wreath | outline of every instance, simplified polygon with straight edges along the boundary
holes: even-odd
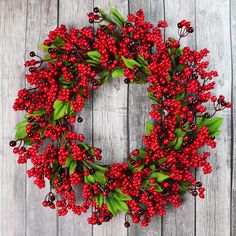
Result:
[[[17,124],[15,139],[9,143],[14,153],[18,155],[18,163],[23,164],[30,160],[32,168],[27,171],[28,176],[34,178],[34,184],[43,189],[46,181],[50,181],[50,189],[43,202],[43,206],[53,209],[57,207],[59,216],[66,215],[69,210],[78,216],[92,207],[92,216],[87,220],[89,224],[101,224],[108,221],[119,212],[125,212],[125,227],[130,227],[130,221],[146,226],[156,214],[164,216],[167,203],[179,208],[183,194],[187,193],[204,198],[205,188],[195,178],[192,170],[202,168],[205,175],[213,171],[208,160],[211,152],[199,150],[203,146],[216,147],[215,137],[220,134],[220,129],[223,119],[214,115],[219,111],[232,106],[223,95],[217,97],[210,94],[215,85],[214,78],[218,76],[217,71],[207,71],[208,61],[203,60],[210,52],[206,49],[198,51],[186,47],[180,48],[180,40],[195,31],[189,21],[183,20],[177,24],[179,39],[170,37],[163,41],[162,28],[168,27],[166,21],[159,21],[157,27],[145,20],[143,9],[138,10],[136,14],[129,14],[125,20],[119,12],[112,8],[110,17],[102,10],[96,7],[88,14],[89,22],[99,24],[95,31],[93,27],[73,28],[67,30],[66,26],[62,25],[49,33],[48,37],[40,47],[46,52],[43,59],[33,51],[29,54],[32,59],[25,62],[25,66],[30,68],[25,77],[32,88],[25,88],[19,91],[13,107],[15,111],[20,110],[27,111],[23,121]],[[123,77],[126,84],[141,84],[148,83],[147,96],[153,101],[149,114],[153,121],[146,123],[146,133],[143,137],[144,147],[133,150],[124,162],[105,165],[98,163],[102,158],[102,150],[84,142],[85,135],[75,132],[75,127],[84,120],[79,114],[91,93],[109,80]],[[77,186],[82,186],[82,192],[79,198],[83,198],[83,205],[77,205]],[[207,112],[207,107],[211,107],[211,112]]]

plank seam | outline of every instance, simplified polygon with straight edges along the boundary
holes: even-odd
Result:
[[[194,44],[195,42],[195,48],[197,51],[197,39],[196,24],[197,26],[196,21],[197,21],[196,4],[196,0],[194,0],[194,25],[195,31],[194,35],[195,37]],[[194,199],[194,236],[196,236],[197,228],[197,202],[195,197]],[[194,176],[196,180],[197,174],[197,172],[195,168],[194,172]]]
[[[27,236],[27,219],[28,215],[27,208],[28,201],[27,200],[27,193],[28,195],[27,188],[27,163],[24,167],[25,175],[25,213],[24,211],[25,219],[25,236]],[[26,3],[26,13],[25,30],[25,46],[24,59],[26,62],[26,55],[27,51],[26,53],[27,45],[27,35],[28,29],[27,31],[28,21],[28,8],[29,0],[27,0]],[[26,80],[24,80],[24,85],[26,88]],[[26,73],[26,67],[24,70],[24,73]]]
[[[60,0],[57,0],[57,26],[59,26],[60,22]],[[59,236],[59,223],[58,208],[56,211],[56,236]]]
[[[164,219],[162,215],[161,220],[161,236],[165,235],[164,234]],[[165,5],[165,0],[163,0],[163,16],[164,20],[166,20]],[[166,32],[164,27],[164,37],[163,35],[164,42],[166,37]]]
[[[234,112],[234,106],[232,106],[231,111],[231,162],[230,166],[231,171],[230,190],[230,235],[233,236],[233,183],[234,159],[233,160],[234,154],[234,122],[233,118]],[[232,21],[231,17],[232,13],[232,2],[233,1],[229,0],[229,18],[230,30],[229,28],[230,34],[230,47],[231,55],[230,53],[231,59],[231,103],[233,104],[234,92],[233,87],[234,83],[233,82],[234,73],[233,68],[234,62],[233,64],[234,57],[233,59],[232,34]]]

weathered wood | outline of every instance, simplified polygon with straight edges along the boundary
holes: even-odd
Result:
[[[29,55],[29,51],[34,51],[38,52],[42,55],[44,54],[39,46],[47,36],[48,32],[56,27],[57,23],[57,0],[42,0],[44,1],[28,0],[27,18],[26,41],[25,43],[26,47],[26,58],[27,60],[31,59]],[[42,207],[42,202],[50,190],[49,182],[43,190],[39,190],[37,186],[33,183],[33,179],[27,179],[26,197],[27,205],[27,226],[26,231],[28,235],[56,235],[57,229],[57,217],[56,210],[51,210],[51,209]],[[31,168],[31,164],[27,164],[27,169]]]
[[[210,236],[214,235],[218,236],[225,235],[230,235],[230,189],[231,177],[230,173],[231,163],[231,131],[230,110],[225,111],[220,113],[219,116],[224,117],[224,123],[222,128],[222,135],[216,139],[218,143],[217,148],[212,153],[211,163],[213,168],[212,174],[208,176],[203,176],[202,171],[197,172],[198,179],[201,179],[207,190],[205,200],[197,199],[196,208],[196,235],[203,235]],[[230,42],[229,1],[227,0],[218,1],[212,0],[207,1],[201,0],[196,2],[196,10],[197,48],[200,49],[207,47],[210,51],[209,59],[211,64],[210,69],[217,69],[219,76],[216,82],[215,94],[220,95],[218,94],[224,93],[227,99],[230,99],[231,93],[231,63]]]
[[[94,114],[93,128],[94,132],[94,145],[103,149],[103,162],[107,163],[120,162],[127,157],[127,90],[127,85],[123,83],[123,79],[113,79],[103,86],[97,91],[94,94],[93,114]],[[120,214],[109,222],[102,225],[93,227],[93,231],[96,236],[107,235],[114,235],[119,234],[119,236],[127,235],[127,230],[123,225],[125,220],[124,218],[124,214]],[[97,6],[109,12],[110,7],[114,7],[120,11],[122,15],[126,15],[128,12],[128,4],[127,0],[123,1],[119,0],[114,1],[110,0],[102,1],[94,0],[94,6]]]
[[[147,98],[147,85],[132,85],[132,83],[129,87],[129,130],[130,150],[134,150],[135,148],[139,148],[143,146],[142,137],[145,133],[145,125],[146,121],[151,119],[148,114],[150,110],[151,103],[149,98]],[[153,24],[157,24],[158,21],[164,19],[164,7],[163,0],[159,0],[157,1],[153,0],[149,1],[143,1],[130,1],[130,12],[134,13],[141,8],[143,9],[147,20],[151,21]],[[129,235],[137,235],[135,236],[144,235],[161,235],[161,217],[155,217],[147,228],[140,228],[140,225],[136,225],[132,224],[129,231]]]
[[[12,236],[13,235],[24,235],[26,228],[26,203],[25,198],[26,194],[25,185],[26,169],[24,165],[19,166],[12,153],[12,149],[7,146],[10,140],[14,139],[14,125],[21,119],[23,114],[13,112],[12,107],[14,99],[17,95],[17,91],[25,85],[24,76],[23,77],[24,71],[25,41],[26,18],[27,6],[27,0],[15,1],[4,1],[0,1],[0,56],[1,64],[0,68],[1,88],[1,120],[2,124],[1,141],[2,146],[1,146],[0,169],[1,174],[0,181],[0,235]]]
[[[84,0],[80,1],[76,0],[60,0],[59,9],[59,24],[64,24],[70,27],[75,27],[77,28],[86,26],[90,26],[88,19],[86,15],[89,12],[93,9],[93,4],[92,0]],[[87,213],[80,216],[74,215],[71,211],[64,217],[59,217],[59,224],[58,231],[59,229],[58,236],[69,235],[92,235],[92,226],[87,224],[87,219],[91,214],[90,209]],[[85,134],[86,138],[86,142],[92,145],[92,98],[86,105],[81,114],[84,120],[83,123],[77,123],[78,127],[77,128],[77,132]],[[81,193],[81,189],[76,189],[78,190],[77,194],[80,200],[76,203],[81,205],[83,201]]]
[[[18,165],[8,145],[14,134],[14,125],[22,119],[23,113],[14,113],[11,108],[18,90],[25,86],[23,62],[27,52],[33,50],[37,51],[39,45],[45,37],[48,31],[56,27],[58,10],[59,10],[59,22],[71,26],[81,26],[88,25],[86,14],[95,6],[101,7],[108,11],[111,6],[115,7],[125,16],[128,12],[128,5],[132,13],[143,7],[148,20],[156,24],[159,19],[163,19],[164,15],[170,26],[166,30],[166,36],[176,35],[176,23],[183,18],[194,22],[194,15],[196,11],[196,46],[194,34],[190,36],[182,42],[198,49],[206,47],[211,51],[210,57],[211,68],[217,68],[219,75],[215,92],[218,95],[223,92],[229,100],[233,90],[232,99],[235,103],[236,82],[234,82],[236,61],[236,15],[233,10],[236,6],[236,2],[228,0],[153,0],[145,1],[137,0],[133,1],[111,0],[102,1],[94,0],[69,0],[45,0],[41,1],[31,0],[14,1],[1,0],[0,5],[0,58],[1,64],[0,73],[1,83],[0,98],[1,104],[0,125],[0,148],[1,152],[0,165],[0,235],[8,236],[17,235],[53,235],[94,235],[99,236],[112,235],[116,236],[131,235],[177,235],[232,236],[236,234],[236,162],[234,158],[236,150],[234,145],[236,139],[232,136],[236,131],[232,124],[236,122],[236,111],[227,110],[218,115],[225,117],[225,122],[222,128],[222,135],[217,139],[218,143],[216,150],[212,152],[211,162],[213,167],[213,174],[204,177],[201,170],[197,172],[197,176],[207,188],[206,199],[202,200],[197,199],[195,212],[192,196],[186,196],[186,200],[182,206],[176,210],[169,208],[161,226],[160,218],[153,221],[147,229],[132,225],[128,232],[123,226],[124,218],[122,214],[101,226],[92,227],[86,223],[90,212],[82,216],[75,216],[71,214],[57,220],[55,211],[41,207],[41,202],[48,189],[40,191],[32,184],[33,180],[26,180],[26,167]],[[103,149],[104,163],[119,162],[125,159],[129,151],[142,145],[141,137],[144,133],[145,122],[148,118],[149,102],[146,98],[146,87],[142,85],[129,85],[129,92],[126,84],[117,79],[109,82],[94,93],[94,104],[90,100],[82,114],[84,120],[83,124],[78,128],[78,132],[85,133],[87,137],[87,142]]]
[[[195,219],[194,214],[195,216],[194,209],[194,198],[191,194],[186,194],[183,198],[183,204],[179,208],[175,208],[172,206],[168,206],[166,216],[163,217],[163,235],[187,235],[189,236],[194,235],[194,227]],[[176,0],[165,0],[165,18],[169,26],[166,28],[165,33],[166,38],[170,37],[174,37],[178,40],[178,32],[177,23],[184,19],[190,21],[194,28],[195,26],[195,1],[193,0],[188,1]],[[181,39],[181,46],[190,46],[193,50],[195,47],[195,34],[190,34],[185,38]],[[197,29],[195,29],[196,35],[197,33]]]
[[[232,180],[231,178],[232,183],[231,188],[231,235],[236,235],[236,144],[236,135],[235,137],[236,131],[236,111],[235,107],[234,107],[231,114],[231,122],[232,128],[231,132],[232,136],[231,147],[234,148],[230,151],[232,151],[231,162],[231,174]],[[235,82],[236,74],[236,13],[234,9],[236,9],[236,1],[231,1],[230,9],[231,17],[230,21],[231,31],[231,44],[232,56],[231,60],[232,64],[231,63],[232,82],[231,84],[232,88],[232,92],[231,96],[232,100],[231,102],[235,105],[236,97],[236,80]]]

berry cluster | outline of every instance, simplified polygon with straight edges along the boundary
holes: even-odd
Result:
[[[26,78],[32,88],[20,90],[13,106],[14,110],[23,110],[27,112],[23,121],[17,124],[15,139],[9,143],[14,153],[18,155],[18,163],[22,164],[28,161],[32,162],[32,168],[27,171],[29,177],[33,177],[36,185],[40,188],[44,188],[48,179],[50,183],[50,190],[42,204],[52,209],[57,207],[59,216],[66,215],[69,210],[78,216],[93,206],[93,212],[87,223],[99,225],[108,221],[119,212],[125,212],[125,227],[130,227],[130,220],[146,227],[156,214],[164,216],[167,203],[179,208],[183,193],[187,192],[204,199],[204,187],[193,175],[193,169],[202,168],[205,175],[213,171],[209,162],[210,152],[199,150],[206,145],[212,148],[216,147],[215,137],[220,134],[220,127],[224,119],[214,116],[219,111],[232,106],[223,95],[217,97],[210,94],[215,85],[214,78],[218,76],[216,71],[207,71],[208,63],[205,59],[208,53],[207,48],[200,51],[192,50],[188,47],[180,48],[180,39],[195,31],[190,23],[184,20],[178,23],[179,39],[169,38],[163,40],[161,29],[167,27],[166,21],[159,21],[157,27],[146,21],[142,8],[135,14],[129,14],[126,20],[115,9],[111,9],[112,18],[97,7],[88,15],[90,23],[101,23],[95,32],[91,26],[80,29],[73,28],[69,30],[63,25],[50,32],[47,38],[41,46],[46,53],[43,59],[34,52],[30,52],[31,60],[25,62],[25,66],[30,68]],[[76,114],[82,110],[86,100],[91,97],[91,90],[95,90],[109,79],[125,76],[124,83],[148,83],[148,97],[153,101],[149,114],[153,121],[146,124],[146,135],[142,136],[145,147],[133,150],[124,162],[104,166],[95,162],[102,160],[102,150],[84,143],[85,136],[75,132],[75,122],[82,123],[84,118]],[[83,205],[78,205],[76,200],[77,196],[76,190],[78,185],[82,186]],[[208,112],[206,104],[212,104],[212,112]]]

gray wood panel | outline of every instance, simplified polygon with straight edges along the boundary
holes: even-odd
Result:
[[[141,85],[130,84],[129,87],[129,131],[130,151],[134,150],[135,148],[139,148],[143,146],[142,137],[145,133],[145,125],[146,121],[151,120],[150,116],[148,114],[150,109],[151,104],[150,99],[146,96],[147,92],[147,85]],[[145,13],[146,19],[153,22],[156,25],[159,20],[164,20],[164,7],[163,0],[159,0],[143,1],[130,1],[130,12],[134,13],[141,8],[144,9]],[[151,223],[149,227],[140,228],[140,225],[131,224],[129,232],[129,236],[150,235],[161,235],[162,225],[162,221],[161,217],[156,216]]]
[[[29,51],[34,51],[42,55],[44,54],[39,46],[47,36],[49,31],[56,27],[57,23],[57,0],[44,0],[40,2],[35,0],[28,0],[27,4],[27,19],[26,42],[25,41],[26,49],[26,59],[30,61]],[[27,218],[26,231],[27,235],[33,235],[37,236],[49,234],[50,235],[55,235],[57,231],[57,217],[56,210],[51,210],[51,209],[42,207],[42,202],[44,198],[51,188],[48,183],[45,188],[41,190],[33,183],[34,179],[27,178],[26,200],[27,212]],[[26,164],[28,169],[31,167],[30,164]]]
[[[194,226],[195,216],[195,211],[194,204],[195,198],[190,194],[186,194],[183,198],[183,204],[178,208],[174,208],[172,205],[168,208],[166,216],[163,217],[163,235],[173,236],[178,235],[184,235],[193,236],[195,232]],[[165,33],[166,38],[174,36],[178,40],[178,32],[177,23],[183,19],[191,21],[192,26],[195,28],[195,1],[193,0],[186,1],[182,0],[165,0],[165,18],[168,23],[168,27],[166,28]],[[187,45],[193,49],[195,48],[195,33],[189,35],[185,38],[182,38],[180,42],[182,47]]]
[[[94,120],[93,121],[94,145],[103,149],[103,163],[121,162],[123,160],[127,157],[128,150],[127,149],[128,145],[127,140],[127,96],[128,92],[127,85],[123,83],[123,79],[116,79],[109,82],[94,92],[93,107]],[[93,226],[93,234],[97,236],[108,235],[116,235],[117,233],[121,236],[127,235],[127,230],[124,226],[125,219],[123,214],[119,214],[117,217],[111,220],[107,224],[103,224],[100,226]],[[128,13],[128,0],[118,0],[114,1],[110,0],[102,1],[94,0],[94,6],[97,6],[108,11],[111,6],[117,9],[124,15]]]
[[[123,15],[143,8],[148,19],[155,24],[164,17],[168,22],[170,27],[165,30],[165,36],[176,36],[176,23],[182,19],[190,20],[195,26],[195,33],[183,40],[183,44],[199,49],[206,48],[210,49],[210,58],[211,69],[216,68],[219,73],[215,94],[219,95],[223,92],[228,99],[235,101],[236,84],[235,79],[236,57],[236,14],[233,10],[236,6],[236,0],[150,0],[146,1],[136,0],[44,0],[40,1],[32,0],[0,0],[0,98],[1,104],[0,125],[0,149],[1,153],[0,162],[0,236],[31,235],[42,236],[46,235],[53,236],[73,235],[114,236],[162,235],[167,236],[223,236],[236,235],[236,186],[235,135],[236,109],[224,111],[219,115],[225,118],[221,136],[217,138],[218,144],[217,148],[212,152],[211,163],[213,167],[213,174],[205,176],[201,170],[197,172],[197,176],[207,188],[206,199],[202,200],[195,200],[191,195],[186,196],[184,204],[176,210],[171,207],[167,210],[167,215],[162,219],[158,216],[147,229],[133,225],[127,230],[124,226],[124,215],[119,215],[108,223],[98,226],[91,226],[86,223],[90,212],[80,216],[69,214],[63,218],[58,218],[55,211],[42,207],[41,202],[48,189],[38,190],[31,179],[26,179],[26,166],[18,165],[8,145],[14,134],[14,126],[23,116],[22,112],[15,113],[11,108],[18,90],[26,85],[24,78],[24,59],[29,58],[27,53],[32,50],[39,51],[39,45],[45,37],[49,30],[54,29],[57,23],[63,23],[69,26],[81,27],[88,24],[86,13],[92,10],[95,5],[108,11],[111,6],[117,8]],[[126,158],[129,151],[142,146],[141,136],[145,133],[145,121],[149,119],[148,112],[151,104],[146,97],[146,86],[124,84],[123,79],[116,79],[101,87],[87,104],[85,110],[80,114],[84,119],[83,123],[78,126],[78,132],[86,133],[87,142],[103,149],[103,163],[120,162]]]
[[[73,27],[77,28],[87,26],[91,26],[88,21],[88,19],[85,14],[93,9],[93,0],[61,0],[59,3],[59,24],[67,24],[68,28]],[[80,215],[82,216],[75,215],[70,211],[65,217],[59,217],[59,221],[58,234],[59,236],[70,235],[84,235],[88,236],[92,235],[92,226],[87,224],[87,219],[92,214],[90,210],[85,214]],[[80,115],[83,117],[84,121],[81,123],[76,122],[77,128],[77,132],[86,134],[86,142],[92,145],[92,98],[86,105]],[[78,189],[78,195],[80,200],[76,203],[81,205],[82,201],[81,189]]]
[[[231,188],[232,186],[231,193],[231,235],[236,235],[236,159],[235,161],[236,155],[236,145],[235,147],[236,139],[236,135],[235,137],[236,129],[236,110],[234,107],[231,114],[232,119],[231,122],[232,127],[231,132],[232,136],[231,147],[232,147],[231,154],[231,179],[232,183]],[[232,85],[231,93],[231,97],[235,105],[236,97],[236,93],[235,95],[236,87],[236,80],[235,82],[236,74],[236,12],[232,9],[236,9],[236,1],[231,1],[230,10],[231,15],[229,16],[230,18],[230,24],[231,30],[230,34],[231,38],[231,48],[232,52],[231,65],[232,65],[231,70],[232,75],[231,80],[231,87]]]
[[[225,111],[221,112],[220,116],[224,117],[224,123],[222,129],[222,134],[217,139],[218,145],[216,149],[211,152],[212,156],[210,160],[213,168],[213,173],[205,177],[200,170],[197,172],[197,176],[207,188],[206,196],[205,200],[197,199],[196,208],[196,236],[204,235],[208,236],[213,235],[219,236],[226,235],[230,235],[230,211],[231,157],[231,113],[230,109]],[[219,95],[223,92],[230,100],[231,92],[231,69],[230,26],[229,15],[230,5],[228,0],[217,1],[211,0],[207,1],[201,0],[196,2],[196,11],[197,49],[207,48],[211,51],[209,56],[211,69],[217,69],[219,76],[216,81],[215,94]]]
[[[7,0],[5,1],[0,1],[0,19],[1,23],[0,34],[0,52],[1,64],[0,68],[1,82],[1,112],[2,126],[1,139],[2,145],[0,161],[0,192],[0,234],[8,236],[19,235],[24,235],[26,230],[26,212],[27,214],[25,195],[26,197],[26,167],[23,165],[18,165],[8,145],[9,141],[13,138],[15,124],[23,117],[23,114],[12,112],[12,105],[19,89],[25,86],[24,73],[24,67],[26,31],[27,4],[27,0],[18,1],[14,3]]]

